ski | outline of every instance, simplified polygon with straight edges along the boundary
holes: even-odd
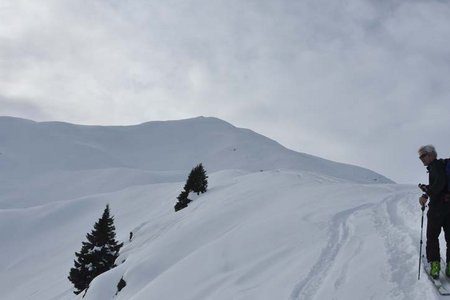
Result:
[[[429,264],[424,256],[422,256],[422,263],[425,271],[428,277],[436,288],[440,295],[446,296],[450,296],[450,292],[444,286],[443,280],[446,281],[448,280],[445,277],[445,272],[441,272],[439,279],[434,279],[430,274],[430,264]]]
[[[443,270],[441,270],[441,276],[447,280],[445,281],[449,282],[447,283],[450,284],[450,278],[446,276],[445,271],[446,264],[444,260],[441,257],[441,266],[444,266]]]

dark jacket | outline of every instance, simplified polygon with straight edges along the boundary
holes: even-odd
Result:
[[[447,191],[447,180],[445,168],[446,164],[445,165],[445,160],[441,159],[435,159],[427,168],[429,175],[429,184],[427,193],[430,197],[429,207],[431,208],[436,207],[440,207],[444,204],[445,198]]]

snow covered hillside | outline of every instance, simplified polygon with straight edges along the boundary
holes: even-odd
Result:
[[[371,183],[386,183],[392,181],[374,172],[360,167],[343,164],[288,150],[276,142],[247,129],[239,129],[219,119],[202,117],[178,121],[152,122],[134,126],[83,126],[57,122],[38,122],[8,117],[0,117],[0,183],[3,187],[0,191],[0,208],[16,208],[46,203],[50,201],[65,200],[97,193],[119,190],[129,186],[163,182],[177,182],[185,180],[186,174],[194,165],[202,162],[210,172],[227,169],[237,169],[251,171],[286,169],[312,171],[356,182]],[[48,189],[49,181],[60,188]],[[26,192],[22,189],[27,186]]]
[[[418,192],[415,186],[392,184],[390,180],[367,169],[332,162],[312,156],[291,151],[268,139],[251,131],[237,128],[218,119],[204,118],[166,122],[152,122],[136,126],[116,127],[81,126],[62,123],[40,123],[12,118],[0,118],[0,299],[82,299],[72,293],[73,287],[67,277],[77,250],[108,202],[115,219],[117,238],[125,243],[115,268],[97,277],[92,283],[84,299],[156,299],[160,300],[243,299],[271,300],[290,299],[439,299],[426,277],[417,282],[418,249],[420,234],[420,210],[417,203]],[[195,196],[187,208],[175,213],[173,206],[190,169],[199,162],[203,163],[209,174],[209,189],[205,194]],[[122,276],[128,285],[116,296],[117,284]],[[128,241],[129,231],[134,233],[133,241]]]

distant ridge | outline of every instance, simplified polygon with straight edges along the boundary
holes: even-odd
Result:
[[[137,125],[119,126],[105,126],[79,125],[61,122],[36,122],[29,120],[11,117],[0,117],[0,166],[3,172],[14,174],[33,174],[58,170],[72,171],[114,168],[126,168],[153,171],[175,171],[188,170],[201,161],[210,172],[228,169],[239,169],[251,171],[286,169],[309,171],[359,183],[393,183],[393,181],[368,169],[327,160],[311,155],[289,150],[278,143],[249,129],[238,128],[229,123],[215,117],[198,117],[189,119],[169,121],[152,121]]]

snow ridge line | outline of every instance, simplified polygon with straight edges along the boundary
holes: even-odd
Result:
[[[376,204],[367,203],[335,214],[329,227],[329,238],[327,244],[321,253],[317,261],[305,278],[294,287],[290,297],[291,300],[306,299],[312,299],[318,290],[323,281],[325,281],[327,272],[326,271],[333,264],[334,260],[338,255],[341,249],[349,237],[349,227],[347,224],[348,219],[355,213],[372,207]]]

